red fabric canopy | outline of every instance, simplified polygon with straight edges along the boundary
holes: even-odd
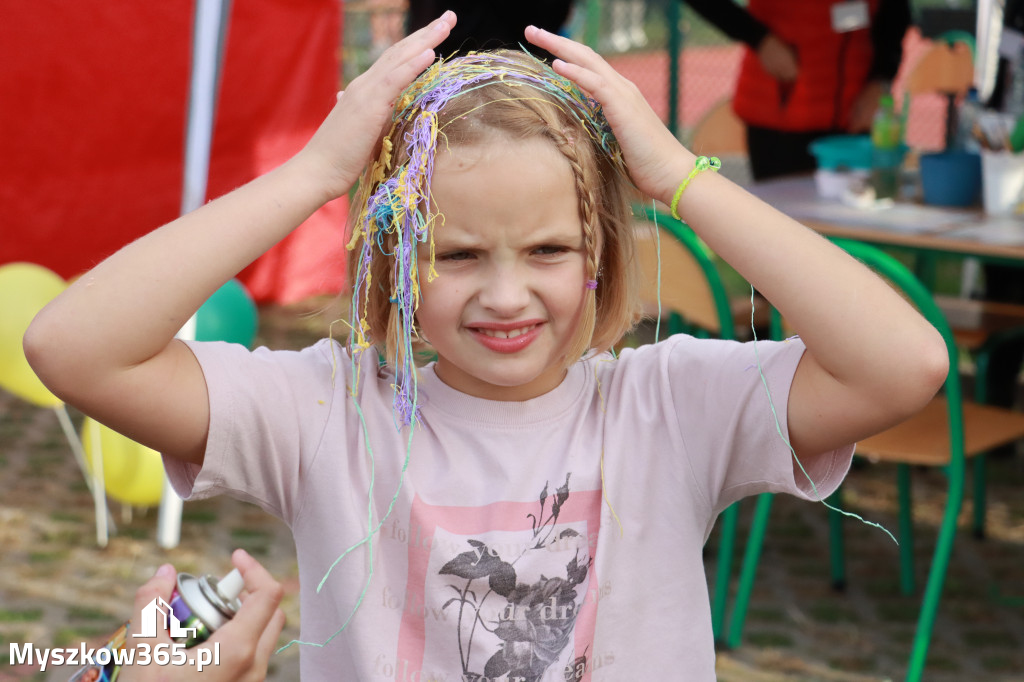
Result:
[[[127,243],[179,215],[182,187],[183,157],[193,6],[191,2],[112,3],[101,0],[37,0],[12,4],[0,25],[0,182],[0,262],[27,261],[41,264],[66,277],[76,276]],[[208,196],[214,198],[273,168],[301,148],[334,103],[338,82],[338,51],[342,15],[337,0],[233,0],[213,140]],[[344,224],[347,204],[341,199],[321,209],[289,237],[240,275],[257,301],[290,302],[313,294],[339,291],[344,278]]]

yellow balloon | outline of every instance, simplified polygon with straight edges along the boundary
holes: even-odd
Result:
[[[83,424],[81,437],[88,464],[92,470],[97,440],[102,453],[103,479],[107,494],[114,499],[125,504],[136,506],[155,506],[160,502],[164,475],[164,470],[160,454],[87,417]]]
[[[50,270],[35,264],[18,262],[0,266],[0,387],[30,402],[43,407],[56,407],[62,402],[46,388],[31,369],[25,357],[22,345],[23,336],[34,316],[51,300],[66,288],[66,282]]]

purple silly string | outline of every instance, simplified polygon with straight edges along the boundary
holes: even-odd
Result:
[[[350,249],[361,235],[364,241],[360,253],[351,309],[353,334],[349,341],[353,357],[371,344],[366,340],[365,301],[370,287],[382,285],[371,281],[370,270],[374,247],[383,255],[393,258],[390,301],[396,306],[398,347],[395,351],[396,386],[393,405],[397,428],[409,425],[418,417],[416,404],[417,382],[411,341],[417,337],[415,318],[420,293],[416,246],[429,240],[436,213],[432,212],[429,189],[432,178],[439,130],[438,113],[455,97],[488,83],[500,81],[512,87],[528,87],[556,95],[554,104],[574,117],[607,154],[613,165],[621,172],[625,172],[620,152],[599,104],[583,94],[575,84],[560,76],[538,59],[531,66],[497,54],[471,53],[452,60],[435,64],[409,87],[396,104],[393,121],[412,119],[412,128],[402,137],[409,161],[384,176],[391,163],[390,134],[386,140],[380,158],[368,174],[369,181],[378,183],[356,225]],[[596,288],[596,282],[587,281],[588,290]],[[389,252],[385,245],[389,240],[395,245]],[[529,95],[507,99],[532,99]],[[434,276],[431,259],[430,280]]]

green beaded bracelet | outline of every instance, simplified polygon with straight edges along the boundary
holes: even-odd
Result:
[[[692,179],[702,171],[709,169],[718,172],[721,167],[721,162],[719,158],[715,157],[700,156],[696,158],[695,167],[690,173],[688,177],[680,184],[673,197],[671,204],[671,215],[677,220],[682,220],[677,212],[679,201],[684,191]]]

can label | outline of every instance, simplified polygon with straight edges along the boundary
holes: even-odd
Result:
[[[157,627],[167,631],[174,643],[169,647],[184,649],[196,646],[209,638],[218,624],[230,618],[234,612],[233,606],[225,607],[209,600],[199,586],[208,584],[209,578],[196,579],[186,574],[179,574],[179,587],[174,588],[169,603],[159,599],[150,605],[152,616],[157,619],[155,623],[144,623],[136,637],[153,637]],[[139,663],[147,666],[151,661],[160,664],[170,663],[181,665],[192,660],[185,657],[181,650],[174,654],[164,650],[168,645],[158,645],[153,649],[146,649],[137,661],[133,655],[136,651],[128,651],[130,620],[120,627],[102,648],[96,657],[97,661],[81,668],[70,678],[69,682],[117,682],[123,664]],[[205,608],[207,612],[212,608],[216,608],[219,619],[209,626],[198,614]],[[182,590],[190,594],[194,601],[192,606],[182,594]],[[219,660],[219,650],[213,653]],[[213,662],[200,660],[200,664]],[[207,618],[211,618],[213,613],[207,613]],[[147,612],[143,610],[144,619]]]
[[[181,596],[176,588],[169,604],[173,614],[178,620],[180,624],[180,632],[186,633],[175,637],[173,632],[171,638],[174,642],[184,644],[185,648],[190,648],[208,639],[212,634],[206,625],[193,611]]]

